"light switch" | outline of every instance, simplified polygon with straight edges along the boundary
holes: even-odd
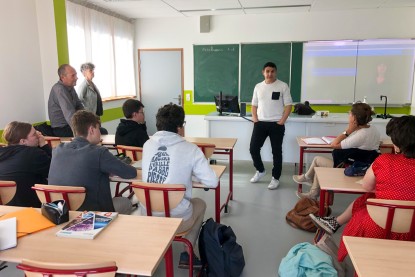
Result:
[[[190,95],[188,92],[186,95],[186,101],[190,101]]]

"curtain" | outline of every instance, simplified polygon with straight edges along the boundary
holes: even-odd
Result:
[[[77,70],[79,78],[76,89],[83,80],[83,76],[80,70],[81,63],[92,62],[95,66],[95,75],[94,82],[100,91],[102,98],[136,95],[134,72],[133,36],[134,32],[132,24],[128,22],[68,1],[66,1],[66,7],[68,38],[68,43],[70,64]]]

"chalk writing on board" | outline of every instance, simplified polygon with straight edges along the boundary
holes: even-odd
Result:
[[[225,49],[219,48],[214,48],[214,46],[209,46],[211,47],[204,47],[202,48],[202,52],[223,52],[224,50]],[[225,50],[229,51],[234,52],[235,50],[235,48],[233,47],[229,47]]]

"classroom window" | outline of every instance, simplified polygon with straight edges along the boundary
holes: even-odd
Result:
[[[76,90],[82,82],[84,78],[80,70],[80,65],[86,62],[92,62],[95,66],[95,73],[94,82],[100,91],[102,98],[105,98],[136,95],[134,72],[133,40],[134,34],[133,24],[118,18],[66,1],[67,24],[69,56],[70,64],[78,71],[78,79]]]

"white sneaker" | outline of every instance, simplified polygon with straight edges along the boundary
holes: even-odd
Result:
[[[293,175],[293,181],[299,184],[306,183],[310,183],[312,180],[308,178],[307,178],[305,174],[301,174],[303,175]]]
[[[279,180],[278,180],[273,177],[272,177],[271,181],[268,186],[268,189],[273,190],[278,188],[279,184]]]
[[[251,183],[255,183],[259,181],[260,179],[266,175],[266,171],[265,170],[262,172],[256,171],[255,175],[250,179],[250,181]]]

